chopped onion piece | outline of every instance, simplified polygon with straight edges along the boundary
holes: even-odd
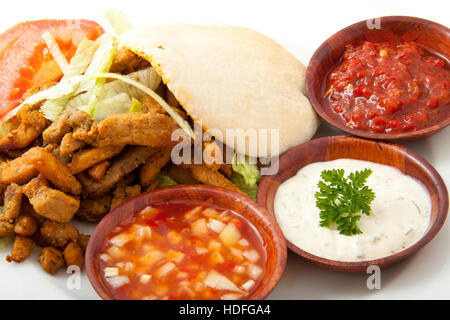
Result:
[[[198,255],[200,255],[205,254],[209,252],[208,249],[201,247],[196,246],[198,247],[195,248]]]
[[[143,284],[148,284],[151,280],[152,276],[148,274],[142,274],[140,277],[140,282]]]
[[[150,206],[148,206],[139,213],[139,214],[142,218],[149,219],[154,219],[160,212],[159,210]]]
[[[140,299],[142,300],[157,300],[157,297],[155,296],[146,296],[142,298]]]
[[[212,263],[216,264],[220,264],[224,262],[225,260],[222,255],[221,255],[219,251],[218,253],[217,251],[213,253],[212,252],[210,259]]]
[[[208,234],[208,230],[205,218],[200,218],[191,224],[191,228],[192,232],[193,235],[199,237],[203,237],[207,235]]]
[[[151,239],[152,235],[152,231],[150,226],[146,226],[138,224],[134,224],[130,227],[130,231],[137,236],[137,239],[134,240],[141,241],[147,239]]]
[[[119,274],[119,269],[115,267],[107,267],[104,269],[104,273],[105,277],[111,277],[118,276]]]
[[[241,265],[237,265],[239,266],[235,266],[233,269],[233,272],[240,274],[244,273],[245,271],[245,267]]]
[[[239,292],[243,292],[236,285],[236,284],[223,275],[218,272],[214,270],[211,270],[208,274],[207,278],[204,281],[205,285],[214,289],[221,290],[225,290]]]
[[[249,291],[255,284],[255,281],[253,280],[248,280],[248,281],[241,285],[241,288],[245,290],[245,291]]]
[[[128,277],[129,276],[117,276],[113,277],[110,277],[106,279],[109,284],[114,288],[117,288],[129,283],[130,281]]]
[[[141,257],[139,258],[139,262],[147,266],[151,266],[153,265],[164,258],[165,258],[165,254],[162,252],[158,250],[152,250]]]
[[[99,257],[102,261],[106,261],[110,260],[110,256],[108,254],[102,253],[104,254],[100,254]]]
[[[249,260],[249,261],[253,263],[257,262],[260,258],[260,256],[256,250],[251,250],[247,251],[244,251],[243,256]]]
[[[260,275],[262,274],[263,270],[259,266],[252,264],[248,264],[247,267],[247,272],[248,274],[252,279],[257,280]]]
[[[122,248],[121,248],[117,246],[111,246],[108,250],[107,248],[107,252],[112,258],[116,259],[119,259],[127,255],[127,251]]]
[[[196,207],[190,210],[184,214],[184,218],[187,220],[190,220],[198,216],[198,212],[199,214],[202,209],[201,205]]]
[[[244,246],[248,246],[250,245],[248,241],[244,238],[241,238],[238,242],[239,245]]]
[[[165,264],[155,271],[154,275],[159,278],[165,276],[175,269],[176,267],[175,263],[169,262],[165,263]]]
[[[222,231],[226,226],[225,224],[218,220],[211,218],[208,221],[208,227],[213,231],[217,233],[223,232]]]
[[[241,235],[239,231],[233,223],[228,223],[226,227],[224,229],[219,235],[219,237],[224,244],[228,246],[231,246],[235,244],[241,237]]]
[[[185,254],[179,251],[173,250],[169,250],[167,253],[167,259],[173,262],[178,263],[179,263],[184,259],[185,255]]]
[[[203,212],[204,215],[210,218],[216,218],[216,220],[219,216],[219,215],[218,211],[212,208],[206,208]]]
[[[115,246],[120,247],[132,240],[133,240],[130,234],[125,233],[121,233],[117,235],[110,239],[110,242]]]
[[[213,240],[211,240],[208,245],[208,249],[211,251],[220,251],[222,247],[222,244],[220,242]]]
[[[232,293],[227,293],[229,294],[225,294],[221,296],[221,300],[238,300],[243,296],[242,294]]]
[[[241,250],[231,247],[230,250],[231,254],[236,257],[240,259],[243,259],[243,254],[242,250]]]

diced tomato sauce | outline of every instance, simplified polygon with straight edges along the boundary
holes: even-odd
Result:
[[[356,129],[378,133],[397,133],[418,130],[448,119],[450,110],[450,72],[447,63],[443,60],[428,53],[414,42],[394,43],[390,42],[378,43],[367,42],[357,47],[348,44],[341,63],[328,77],[327,86],[325,93],[329,100],[332,111],[349,127]]]
[[[96,255],[96,262],[103,273],[103,279],[105,284],[116,299],[193,299],[197,300],[220,299],[244,299],[250,296],[258,286],[263,277],[267,258],[263,240],[255,228],[240,215],[234,212],[200,204],[170,202],[149,207],[133,215],[114,228],[105,241],[100,253]]]

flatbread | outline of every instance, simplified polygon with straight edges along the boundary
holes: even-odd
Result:
[[[120,44],[149,61],[186,111],[195,121],[199,121],[204,129],[209,131],[228,146],[233,147],[239,152],[258,157],[276,156],[294,146],[310,140],[316,131],[319,123],[318,119],[306,95],[305,84],[305,66],[296,58],[273,40],[255,31],[243,28],[224,25],[199,25],[174,24],[170,25],[158,25],[129,31],[120,38]],[[280,131],[278,148],[270,143],[270,132],[273,128]],[[237,143],[237,139],[245,140],[245,144]],[[264,146],[264,140],[268,140],[268,147]],[[277,137],[273,136],[273,142],[277,142]]]

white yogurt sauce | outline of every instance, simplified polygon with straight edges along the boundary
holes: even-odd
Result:
[[[401,251],[412,245],[422,237],[430,222],[431,204],[430,195],[422,184],[414,178],[403,174],[396,168],[371,162],[349,159],[339,159],[334,161],[322,162],[317,162],[304,167],[296,175],[282,184],[277,191],[274,204],[275,216],[286,238],[298,247],[319,257],[348,262],[372,260],[388,256]],[[352,172],[369,168],[373,171],[366,184],[374,191],[376,197],[372,203],[370,216],[362,214],[358,225],[363,234],[351,236],[342,235],[336,228],[320,227],[320,211],[316,206],[315,194],[318,190],[317,184],[320,179],[320,175],[323,170],[340,169],[345,169],[345,176]]]

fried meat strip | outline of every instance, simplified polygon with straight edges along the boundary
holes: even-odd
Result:
[[[40,263],[43,270],[52,275],[56,274],[58,270],[64,266],[64,260],[62,252],[55,248],[51,247],[46,247],[41,250],[41,251],[39,255],[38,260]]]
[[[58,222],[65,223],[70,221],[77,210],[78,210],[80,201],[76,198],[65,194],[65,193],[55,189],[49,188],[46,180],[40,176],[33,179],[23,187],[23,193],[27,196],[35,211],[39,214],[47,218]]]
[[[0,222],[0,238],[4,237],[14,232],[14,224],[13,224],[6,222]]]
[[[171,140],[172,132],[178,128],[177,124],[168,116],[162,114],[142,113],[133,112],[131,113],[113,115],[104,120],[99,123],[92,126],[91,130],[87,136],[78,133],[74,133],[74,138],[83,140],[89,144],[98,147],[102,147],[110,145],[127,145],[125,144],[158,147],[163,147],[173,145],[177,142]]]
[[[145,162],[150,156],[156,152],[155,148],[139,146],[130,146],[120,155],[106,173],[101,182],[96,182],[87,175],[83,173],[78,174],[78,177],[83,186],[83,195],[87,198],[94,199],[106,195],[122,178]]]
[[[6,188],[4,198],[4,207],[0,214],[0,221],[12,223],[18,218],[20,213],[22,200],[22,190],[20,186],[14,183],[12,183]]]
[[[37,231],[39,227],[39,223],[34,217],[21,214],[23,215],[20,215],[15,224],[14,231],[16,234],[24,236],[33,236]]]
[[[113,198],[109,195],[96,199],[83,199],[80,203],[80,207],[75,216],[80,220],[86,222],[90,222],[97,223],[110,211],[112,199]]]
[[[171,178],[179,184],[200,184],[200,182],[194,178],[188,169],[184,168],[181,166],[176,165],[172,165],[168,168],[167,173],[170,178]]]
[[[63,136],[59,150],[60,155],[69,155],[80,149],[81,149],[85,146],[85,142],[73,138],[73,134],[70,132],[68,133]]]
[[[48,121],[39,110],[39,107],[28,105],[24,105],[19,111],[16,116],[20,124],[5,136],[0,136],[0,150],[8,150],[25,148],[38,138],[44,129],[48,126],[49,122]]]
[[[204,165],[190,164],[183,164],[182,166],[190,171],[190,172],[194,178],[204,184],[220,187],[233,191],[245,194],[244,192],[235,185],[229,180],[223,176],[220,172],[214,171],[208,168]]]
[[[64,136],[72,130],[81,135],[88,133],[92,125],[93,121],[90,115],[84,111],[77,109],[69,108],[64,110],[60,117],[49,126],[43,133],[43,139],[44,145],[49,144],[54,144],[59,145]]]
[[[89,235],[81,234],[78,240],[78,245],[82,248],[83,252],[87,252],[86,251],[90,237]]]
[[[97,182],[100,182],[106,173],[106,172],[111,165],[112,164],[108,161],[104,161],[102,162],[97,164],[88,169],[88,173],[91,178]]]
[[[150,66],[150,63],[146,60],[138,56],[128,49],[123,48],[118,50],[114,57],[113,61],[110,68],[109,72],[127,74],[140,70],[144,69]]]
[[[32,148],[23,155],[35,168],[38,171],[54,184],[57,187],[63,191],[76,195],[81,194],[81,185],[72,174],[67,166],[63,165],[55,156],[40,146]]]
[[[33,165],[29,162],[27,158],[21,156],[21,157],[15,159],[10,161],[0,163],[0,183],[7,185],[13,183],[22,184],[26,183],[38,174],[38,172]]]
[[[149,95],[145,95],[141,97],[139,101],[142,103],[142,108],[144,112],[153,113],[166,114],[166,112],[160,104],[150,96]]]
[[[167,147],[162,149],[145,161],[145,163],[141,166],[140,171],[140,182],[141,186],[145,187],[149,185],[156,177],[160,171],[169,161],[171,157],[171,152],[172,148]]]
[[[71,242],[77,242],[79,238],[79,233],[77,229],[73,225],[66,223],[60,223],[50,220],[46,220],[42,225],[39,231],[42,236],[43,236],[47,243],[54,247],[59,247],[63,248]]]
[[[111,204],[111,209],[113,209],[128,199],[133,197],[141,193],[141,189],[142,190],[140,185],[135,185],[133,186],[119,186],[114,190],[113,197]]]
[[[16,235],[11,253],[11,255],[7,256],[6,259],[9,263],[13,261],[17,263],[19,263],[25,261],[32,253],[32,251],[35,245],[34,241],[31,238],[18,235]]]
[[[124,145],[120,145],[118,146],[108,146],[100,148],[94,148],[84,149],[74,154],[72,158],[72,162],[68,166],[73,174],[77,174],[91,167],[120,153],[124,149]]]
[[[68,244],[64,250],[63,254],[65,262],[67,267],[72,266],[78,266],[82,271],[84,268],[84,254],[82,249],[76,242],[72,242]]]

